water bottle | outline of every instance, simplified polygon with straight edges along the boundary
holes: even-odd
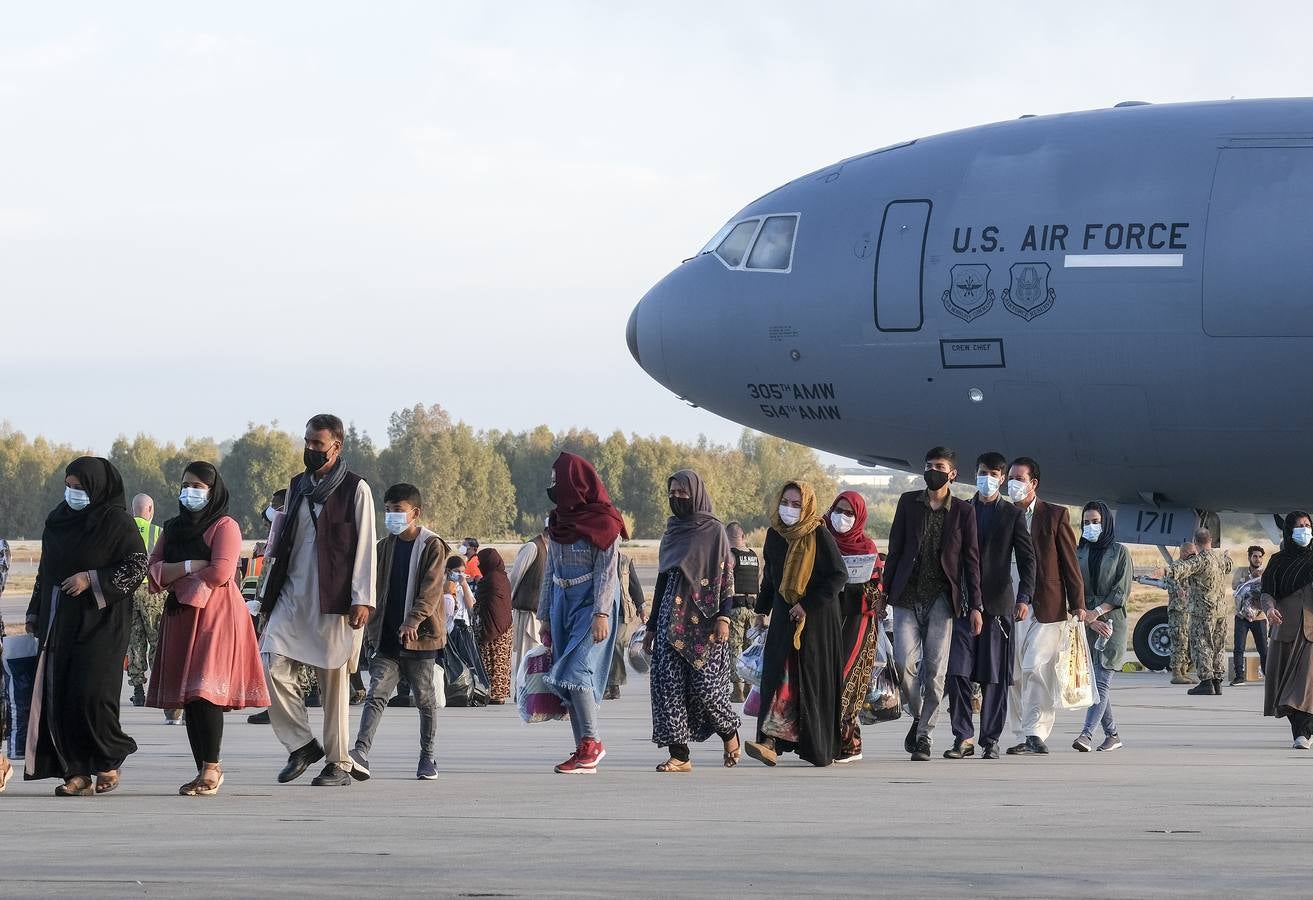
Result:
[[[1104,635],[1097,638],[1094,644],[1094,651],[1101,651],[1105,648],[1109,641],[1111,635]]]

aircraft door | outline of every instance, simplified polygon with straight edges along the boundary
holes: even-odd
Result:
[[[1309,236],[1313,229],[1313,146],[1227,148],[1220,150],[1210,204],[1203,277],[1203,326],[1210,336],[1313,336],[1313,255],[1309,251]]]
[[[884,212],[876,258],[874,285],[875,322],[881,332],[912,332],[920,330],[924,320],[922,289],[924,255],[931,205],[930,200],[895,200],[887,205]]]

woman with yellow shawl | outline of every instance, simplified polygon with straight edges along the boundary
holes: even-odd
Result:
[[[841,652],[841,624],[839,596],[848,579],[846,566],[833,536],[823,525],[814,491],[808,483],[797,481],[784,485],[764,543],[762,580],[755,610],[760,624],[768,613],[772,619],[765,647],[760,689],[761,701],[757,740],[745,743],[746,753],[768,766],[775,766],[779,754],[792,751],[817,767],[829,766],[839,755]]]

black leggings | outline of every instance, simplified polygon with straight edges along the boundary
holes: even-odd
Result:
[[[1291,729],[1293,738],[1306,737],[1313,737],[1313,714],[1295,709],[1287,708],[1287,715]]]
[[[188,738],[198,771],[202,768],[204,763],[217,764],[220,760],[220,751],[223,729],[223,712],[221,708],[205,700],[193,700],[185,706],[185,722]]]
[[[687,744],[679,743],[671,743],[668,748],[671,758],[681,762],[686,762],[690,760],[690,749]],[[726,734],[717,734],[723,742],[728,742],[737,735],[737,732],[730,732]]]

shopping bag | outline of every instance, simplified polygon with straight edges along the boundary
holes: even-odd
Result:
[[[890,721],[900,718],[902,714],[900,689],[894,674],[894,666],[885,663],[874,671],[871,683],[858,713],[861,724],[871,725],[883,721]]]
[[[1070,618],[1065,621],[1057,661],[1057,669],[1055,705],[1061,709],[1075,710],[1088,708],[1098,701],[1098,691],[1094,678],[1093,659],[1088,642],[1084,625],[1074,618]]]
[[[466,623],[457,621],[449,632],[443,658],[447,681],[447,692],[446,699],[448,707],[487,706],[490,695],[489,685],[472,631]]]
[[[753,685],[760,685],[764,657],[765,637],[765,632],[760,629],[753,628],[749,633],[749,637],[752,641],[751,645],[736,658],[736,670],[741,681]]]
[[[761,697],[760,691],[757,686],[753,686],[746,698],[743,705],[743,715],[747,717],[756,717],[760,715]]]
[[[524,722],[533,723],[567,718],[568,712],[562,700],[546,683],[545,676],[551,669],[553,663],[552,650],[540,645],[524,655],[518,676],[518,682],[521,686],[517,697],[517,707]]]
[[[3,661],[7,684],[7,696],[0,699],[6,706],[4,712],[11,726],[8,746],[4,748],[11,759],[21,759],[25,751],[29,714],[35,685],[38,656],[37,638],[33,635],[14,635],[3,640]]]
[[[646,635],[646,624],[641,624],[636,628],[627,645],[625,655],[631,669],[637,674],[647,674],[650,670],[651,659],[644,647],[644,642]]]

